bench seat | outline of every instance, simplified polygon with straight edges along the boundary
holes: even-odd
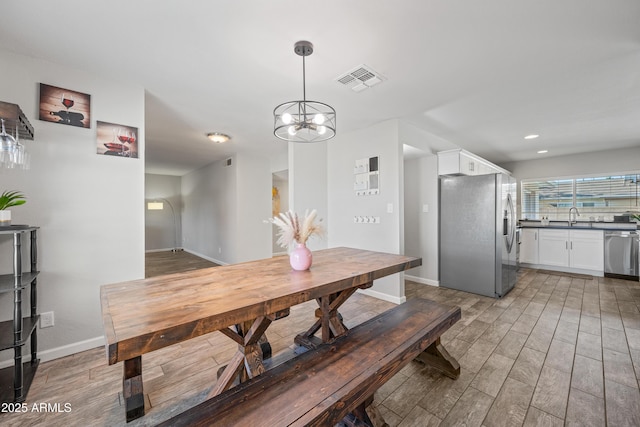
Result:
[[[393,308],[349,330],[346,336],[307,352],[190,409],[161,424],[163,426],[331,426],[343,419],[350,412],[363,415],[365,405],[371,402],[374,392],[417,356],[422,355],[421,360],[432,358],[438,351],[440,335],[461,318],[460,308],[447,306],[428,300],[416,298]],[[457,364],[453,359],[455,370]]]

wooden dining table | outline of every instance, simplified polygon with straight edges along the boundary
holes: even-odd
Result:
[[[338,310],[343,303],[359,289],[371,287],[374,280],[421,265],[421,258],[343,247],[314,251],[311,269],[304,271],[292,271],[287,255],[259,260],[101,286],[101,305],[108,364],[123,362],[123,390],[127,422],[145,415],[142,378],[142,355],[214,331],[220,331],[238,344],[238,349],[209,393],[209,397],[217,395],[232,386],[235,380],[244,381],[265,372],[260,342],[264,340],[264,333],[272,322],[289,314],[290,307],[315,299],[319,306],[316,312],[317,321],[295,338],[296,343],[311,348],[346,334],[348,330]]]

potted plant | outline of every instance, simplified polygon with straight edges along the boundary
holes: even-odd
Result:
[[[4,191],[0,196],[0,226],[9,226],[11,223],[11,212],[8,208],[25,204],[26,200],[25,196],[21,193],[17,191]]]

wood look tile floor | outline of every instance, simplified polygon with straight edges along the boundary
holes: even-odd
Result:
[[[386,383],[375,395],[375,404],[391,426],[606,426],[640,426],[640,282],[589,277],[580,277],[523,269],[519,274],[517,285],[506,297],[497,300],[464,292],[406,282],[407,299],[418,296],[462,307],[462,319],[441,337],[443,344],[461,364],[461,377],[454,381],[414,361]],[[108,367],[103,347],[92,350],[41,364],[27,399],[28,413],[0,413],[0,425],[7,426],[125,426],[121,392],[122,363]],[[128,426],[154,425],[200,402],[216,380],[216,371],[233,355],[235,344],[218,332],[142,356],[147,415]],[[266,331],[275,352],[289,350],[294,336],[312,322],[315,301],[293,307],[289,317],[276,322]],[[356,293],[343,307],[342,313],[348,326],[352,326],[390,308],[393,304]],[[33,403],[62,403],[62,412],[33,412]],[[64,403],[70,404],[70,412],[64,412]]]

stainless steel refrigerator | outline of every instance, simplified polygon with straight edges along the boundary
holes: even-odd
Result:
[[[515,218],[516,187],[515,178],[500,173],[474,176],[441,176],[439,182],[440,213],[439,218],[439,276],[440,286],[492,297],[502,297],[516,284],[516,216]]]

